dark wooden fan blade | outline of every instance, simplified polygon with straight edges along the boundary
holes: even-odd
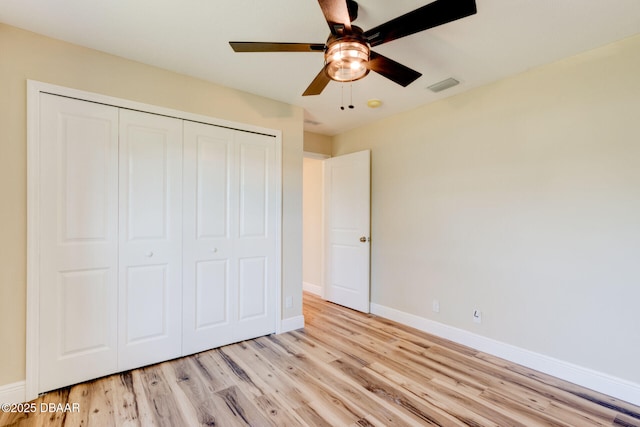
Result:
[[[324,44],[312,43],[289,43],[267,42],[228,42],[235,52],[324,52],[325,46]]]
[[[341,35],[346,31],[351,32],[351,22],[346,0],[318,0],[320,6],[331,31],[332,35]]]
[[[368,68],[373,71],[387,78],[404,87],[406,87],[421,76],[422,74],[384,56],[371,51],[370,54],[370,59],[368,63]]]
[[[366,31],[364,34],[371,46],[375,46],[431,28],[477,13],[475,0],[437,0],[433,2],[413,11]]]
[[[324,67],[314,79],[304,92],[302,96],[318,95],[322,92],[329,82],[330,80],[328,76],[325,72]]]

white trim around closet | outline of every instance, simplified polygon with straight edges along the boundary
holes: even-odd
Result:
[[[38,147],[39,137],[39,128],[40,94],[45,93],[160,115],[248,132],[271,136],[275,138],[276,150],[275,156],[276,176],[276,235],[281,237],[276,241],[276,285],[275,289],[276,333],[284,332],[293,325],[283,324],[281,303],[282,287],[282,260],[281,256],[282,220],[282,131],[264,128],[152,105],[31,80],[27,80],[27,308],[26,331],[26,363],[25,400],[31,400],[37,397],[38,392],[39,314],[39,239],[39,181],[40,159]]]

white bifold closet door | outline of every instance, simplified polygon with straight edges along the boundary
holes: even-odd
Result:
[[[186,355],[231,342],[233,338],[233,320],[237,310],[232,304],[236,293],[231,284],[237,279],[236,266],[233,256],[232,230],[238,221],[232,214],[237,198],[232,194],[236,171],[234,165],[234,130],[195,123],[186,123],[184,130],[184,204],[183,303],[183,346]]]
[[[275,143],[273,137],[191,122],[184,122],[184,177],[183,328],[183,353],[189,354],[237,341],[270,333],[275,330],[274,301],[276,224],[274,199],[275,191]]]
[[[39,390],[44,391],[117,372],[118,196],[118,110],[112,107],[43,94],[40,99],[40,151],[39,201],[38,210],[40,235],[39,280]]]
[[[121,109],[119,126],[120,130],[119,159],[119,290],[118,318],[119,322],[119,370],[125,370],[181,356],[182,272],[182,120],[163,116]]]
[[[38,235],[38,392],[45,391],[275,332],[277,229],[276,140],[271,136],[225,128],[41,93],[39,122]]]
[[[275,299],[276,217],[275,196],[276,192],[275,179],[275,143],[273,137],[264,135],[237,131],[236,136],[236,163],[238,167],[238,179],[237,186],[238,208],[237,212],[238,224],[234,234],[234,251],[238,264],[237,299],[235,303],[238,311],[234,337],[235,342],[275,332]]]

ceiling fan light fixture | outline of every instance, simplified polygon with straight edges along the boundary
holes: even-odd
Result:
[[[391,59],[370,50],[370,48],[427,30],[477,13],[476,0],[434,0],[419,8],[365,31],[352,23],[358,16],[358,5],[356,0],[317,0],[329,27],[330,34],[325,44],[313,43],[266,42],[228,42],[235,52],[324,52],[324,66],[305,90],[301,96],[319,95],[331,81],[351,82],[364,78],[371,70],[405,88],[423,75],[422,74]]]
[[[340,82],[350,82],[358,80],[366,76],[369,71],[367,64],[369,60],[370,52],[369,48],[366,44],[356,39],[337,39],[329,43],[325,53],[325,71],[330,79]]]

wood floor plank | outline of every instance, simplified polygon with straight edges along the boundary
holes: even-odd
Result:
[[[358,413],[364,413],[368,415],[356,422],[364,422],[368,420],[376,420],[377,425],[409,426],[415,424],[412,419],[396,409],[384,405],[384,401],[375,395],[366,393],[356,382],[344,377],[332,369],[330,364],[322,362],[322,359],[314,359],[313,354],[305,353],[295,353],[295,349],[290,349],[294,354],[296,358],[289,359],[289,363],[310,374],[310,381],[315,381],[314,385],[320,390],[326,388],[337,394],[342,402],[346,402],[359,408]],[[281,337],[265,337],[256,341],[267,340],[277,346],[281,345]],[[380,422],[372,414],[375,413]]]
[[[330,422],[326,420],[311,407],[307,404],[305,404],[295,409],[297,415],[304,420],[305,423],[310,426],[325,427],[334,427]]]
[[[332,363],[338,370],[360,385],[363,389],[383,399],[387,405],[394,407],[413,417],[416,423],[439,426],[451,424],[452,419],[438,409],[425,404],[426,403],[407,393],[400,387],[394,386],[374,375],[364,367],[360,367],[353,365],[346,361],[339,360]]]
[[[91,385],[92,391],[88,416],[87,425],[99,425],[110,426],[108,427],[119,425],[120,421],[116,422],[116,411],[115,406],[116,402],[112,399],[111,386],[111,382],[108,380],[102,380],[100,381],[94,381]]]
[[[374,355],[376,361],[399,367],[397,369],[409,371],[414,378],[421,378],[425,381],[439,377],[449,379],[457,384],[462,383],[477,390],[478,394],[485,388],[484,384],[471,374],[472,372],[467,370],[468,375],[460,374],[455,370],[431,358],[433,346],[426,349],[420,346],[416,346],[410,343],[401,343],[397,341],[389,343],[377,343],[373,340],[360,337],[350,337],[350,344],[365,349]]]
[[[151,403],[146,393],[144,383],[144,373],[143,369],[138,369],[131,371],[131,386],[136,399],[136,407],[137,407],[140,426],[157,426],[159,425],[156,420],[152,410]]]
[[[59,404],[65,404],[68,402],[69,388],[66,388],[46,394],[38,404],[39,416],[35,417],[36,421],[34,425],[37,427],[54,427],[63,426],[67,414],[63,412],[53,411],[49,409],[42,411],[43,403],[48,409],[50,404],[56,405]]]
[[[230,387],[236,384],[233,378],[236,374],[230,370],[224,359],[221,355],[221,349],[217,349],[219,350],[204,352],[191,356],[192,362],[196,364],[199,370],[199,373],[208,384],[211,389],[217,391]]]
[[[72,402],[77,402],[90,399],[90,395],[93,393],[100,393],[102,388],[104,388],[92,381],[90,382],[79,384],[69,389],[69,393],[67,399],[67,403]],[[66,414],[64,425],[77,425],[79,426],[88,425],[91,411],[91,405],[78,405],[78,411],[73,411]],[[115,422],[115,418],[114,416],[112,426]]]
[[[120,374],[104,378],[105,383],[110,383],[111,397],[114,408],[114,418],[117,422],[118,426],[123,427],[132,427],[140,425],[140,421],[138,405],[133,384],[133,376],[131,370]],[[78,401],[70,394],[69,399],[71,402]]]
[[[485,418],[472,410],[462,403],[450,398],[446,393],[442,393],[433,387],[430,388],[431,382],[418,382],[402,374],[391,369],[387,366],[378,363],[374,363],[366,368],[373,372],[399,386],[434,407],[439,409],[450,417],[450,422],[462,425],[500,426],[501,422],[508,425],[518,425],[514,420],[500,414],[501,420],[494,417],[491,419]]]
[[[576,408],[567,407],[566,405],[559,404],[551,401],[547,408],[545,408],[543,412],[568,422],[572,426],[611,426],[615,418],[611,418],[595,417],[591,414],[580,410]]]
[[[321,367],[311,359],[307,358],[305,363],[301,363],[300,359],[294,355],[284,351],[282,346],[273,342],[279,342],[274,336],[268,339],[262,338],[251,343],[255,349],[259,348],[261,354],[277,367],[282,372],[296,379],[297,387],[302,393],[305,400],[305,404],[323,416],[324,419],[334,425],[346,425],[357,420],[366,415],[362,409],[344,396],[339,391],[328,386],[325,382],[320,380],[315,376]],[[277,357],[286,353],[288,357]]]
[[[576,385],[505,360],[480,352],[476,358],[489,362],[498,368],[495,372],[499,376],[510,376],[515,373],[520,378],[525,378],[522,382],[522,386],[534,390],[555,402],[561,402],[571,407],[579,407],[596,415],[600,415],[607,419],[612,419],[618,412],[640,420],[640,408],[631,404]]]
[[[591,419],[603,421],[608,426],[619,412],[607,405],[601,404],[594,405],[588,396],[596,396],[600,394],[590,391],[584,396],[577,395],[570,391],[574,385],[561,381],[555,386],[550,384],[548,379],[540,381],[545,375],[529,370],[522,370],[518,365],[508,364],[509,368],[505,369],[498,364],[492,362],[493,368],[491,378],[495,381],[500,381],[495,386],[497,392],[505,394],[511,389],[511,395],[515,391],[522,396],[522,390],[538,395],[540,400],[544,400],[572,411],[576,409],[582,412]],[[501,359],[496,359],[483,356],[482,360],[493,360],[500,364]],[[576,388],[584,393],[585,388]],[[640,414],[636,417],[640,420]],[[554,378],[555,382],[560,381]],[[483,361],[482,366],[486,366]]]
[[[633,417],[626,416],[626,415],[621,414],[615,417],[613,424],[614,426],[629,427],[636,427],[640,426],[640,423],[639,423],[637,418]]]
[[[78,404],[78,412],[40,410],[34,413],[0,413],[0,426],[24,427],[43,426],[126,426],[232,426],[351,426],[355,427],[386,426],[413,427],[425,425],[448,426],[577,426],[640,426],[640,407],[607,396],[383,318],[350,310],[304,293],[305,328],[280,335],[272,335],[222,347],[187,357],[110,376],[48,393],[31,402],[39,409],[53,405]]]
[[[188,425],[183,413],[181,412],[175,396],[172,392],[161,369],[161,365],[153,365],[140,369],[141,373],[140,378],[148,404],[147,408],[150,410],[150,419],[153,419],[154,424],[162,427],[166,427]]]
[[[216,392],[216,393],[225,403],[231,412],[237,425],[256,426],[266,426],[273,425],[260,411],[258,407],[250,403],[246,396],[244,396],[237,386],[235,386]],[[220,425],[227,425],[224,423]]]
[[[260,338],[249,343],[242,343],[225,349],[234,355],[245,370],[254,372],[256,376],[264,378],[264,370],[261,376],[259,371],[266,366],[274,375],[268,374],[267,376],[272,384],[276,384],[277,398],[283,401],[291,407],[297,408],[296,413],[301,421],[312,420],[333,425],[345,425],[349,422],[358,418],[358,414],[354,408],[341,406],[341,399],[334,395],[335,391],[319,388],[317,383],[313,381],[310,370],[300,369],[297,358],[282,347],[274,345],[267,338]],[[259,363],[245,365],[248,360],[259,361]],[[260,368],[253,368],[248,365],[252,365]]]
[[[181,389],[180,394],[184,395],[187,401],[177,400],[185,406],[189,403],[192,407],[183,412],[193,412],[185,417],[189,426],[243,426],[250,425],[250,419],[259,418],[261,424],[270,425],[259,415],[255,416],[253,406],[247,403],[243,396],[239,397],[234,385],[220,388],[221,382],[208,383],[201,364],[195,363],[193,358],[182,358],[165,365],[174,372],[167,372],[167,378],[170,382],[174,382]],[[224,377],[230,377],[230,371]],[[237,401],[242,401],[243,405],[239,405]],[[251,417],[246,416],[248,411]]]
[[[282,334],[280,337],[282,341],[290,343],[297,346],[300,352],[309,354],[325,363],[328,363],[338,359],[339,356],[326,347],[323,346],[315,342],[297,331],[293,331],[286,334]]]
[[[255,405],[259,407],[273,425],[286,425],[291,426],[304,425],[301,419],[294,412],[284,409],[292,406],[297,407],[303,403],[293,381],[281,381],[287,376],[283,373],[278,371],[271,364],[257,358],[255,353],[244,342],[237,345],[225,347],[223,360],[229,361],[233,360],[233,370],[239,374],[238,378],[235,382],[237,386]]]
[[[288,350],[295,353],[295,359],[290,359],[289,362],[296,365],[302,370],[307,372],[314,378],[317,383],[328,388],[341,396],[342,400],[347,401],[360,408],[363,413],[367,413],[368,415],[355,422],[371,422],[375,421],[376,425],[392,425],[397,426],[412,425],[412,420],[400,413],[384,406],[382,400],[373,395],[369,395],[360,388],[357,383],[350,381],[330,369],[330,365],[320,357],[317,359],[313,353],[297,352],[294,347]],[[267,339],[272,342],[276,343],[281,346],[282,340],[279,335],[278,337],[263,337],[259,341]],[[377,418],[370,414],[376,413]],[[295,347],[295,343],[290,345]]]
[[[175,398],[176,402],[179,406],[184,418],[188,421],[190,425],[216,425],[216,417],[215,412],[211,409],[216,405],[212,398],[215,391],[210,386],[208,382],[201,380],[198,370],[193,362],[193,358],[182,358],[168,363],[164,363],[160,365],[172,394]]]
[[[337,350],[340,359],[348,358],[354,363],[365,366],[369,363],[371,357],[370,353],[359,348],[346,345],[345,344],[351,334],[347,332],[347,335],[338,335],[338,332],[327,325],[323,323],[322,327],[315,329],[312,331],[304,331],[303,333],[310,338],[326,346]]]
[[[243,381],[237,383],[241,386],[249,388],[254,388],[258,390],[271,390],[273,395],[286,406],[296,408],[305,404],[311,398],[305,395],[306,388],[295,379],[294,377],[290,376],[286,368],[283,369],[280,364],[273,364],[274,360],[269,358],[261,352],[264,346],[260,345],[252,346],[245,342],[235,345],[226,347],[225,352],[235,360],[236,364],[254,373],[254,378],[251,382]]]
[[[266,394],[254,398],[255,405],[264,413],[268,416],[270,422],[276,426],[304,426],[305,424],[301,418],[297,417],[297,415],[282,404],[279,399],[272,394]]]

